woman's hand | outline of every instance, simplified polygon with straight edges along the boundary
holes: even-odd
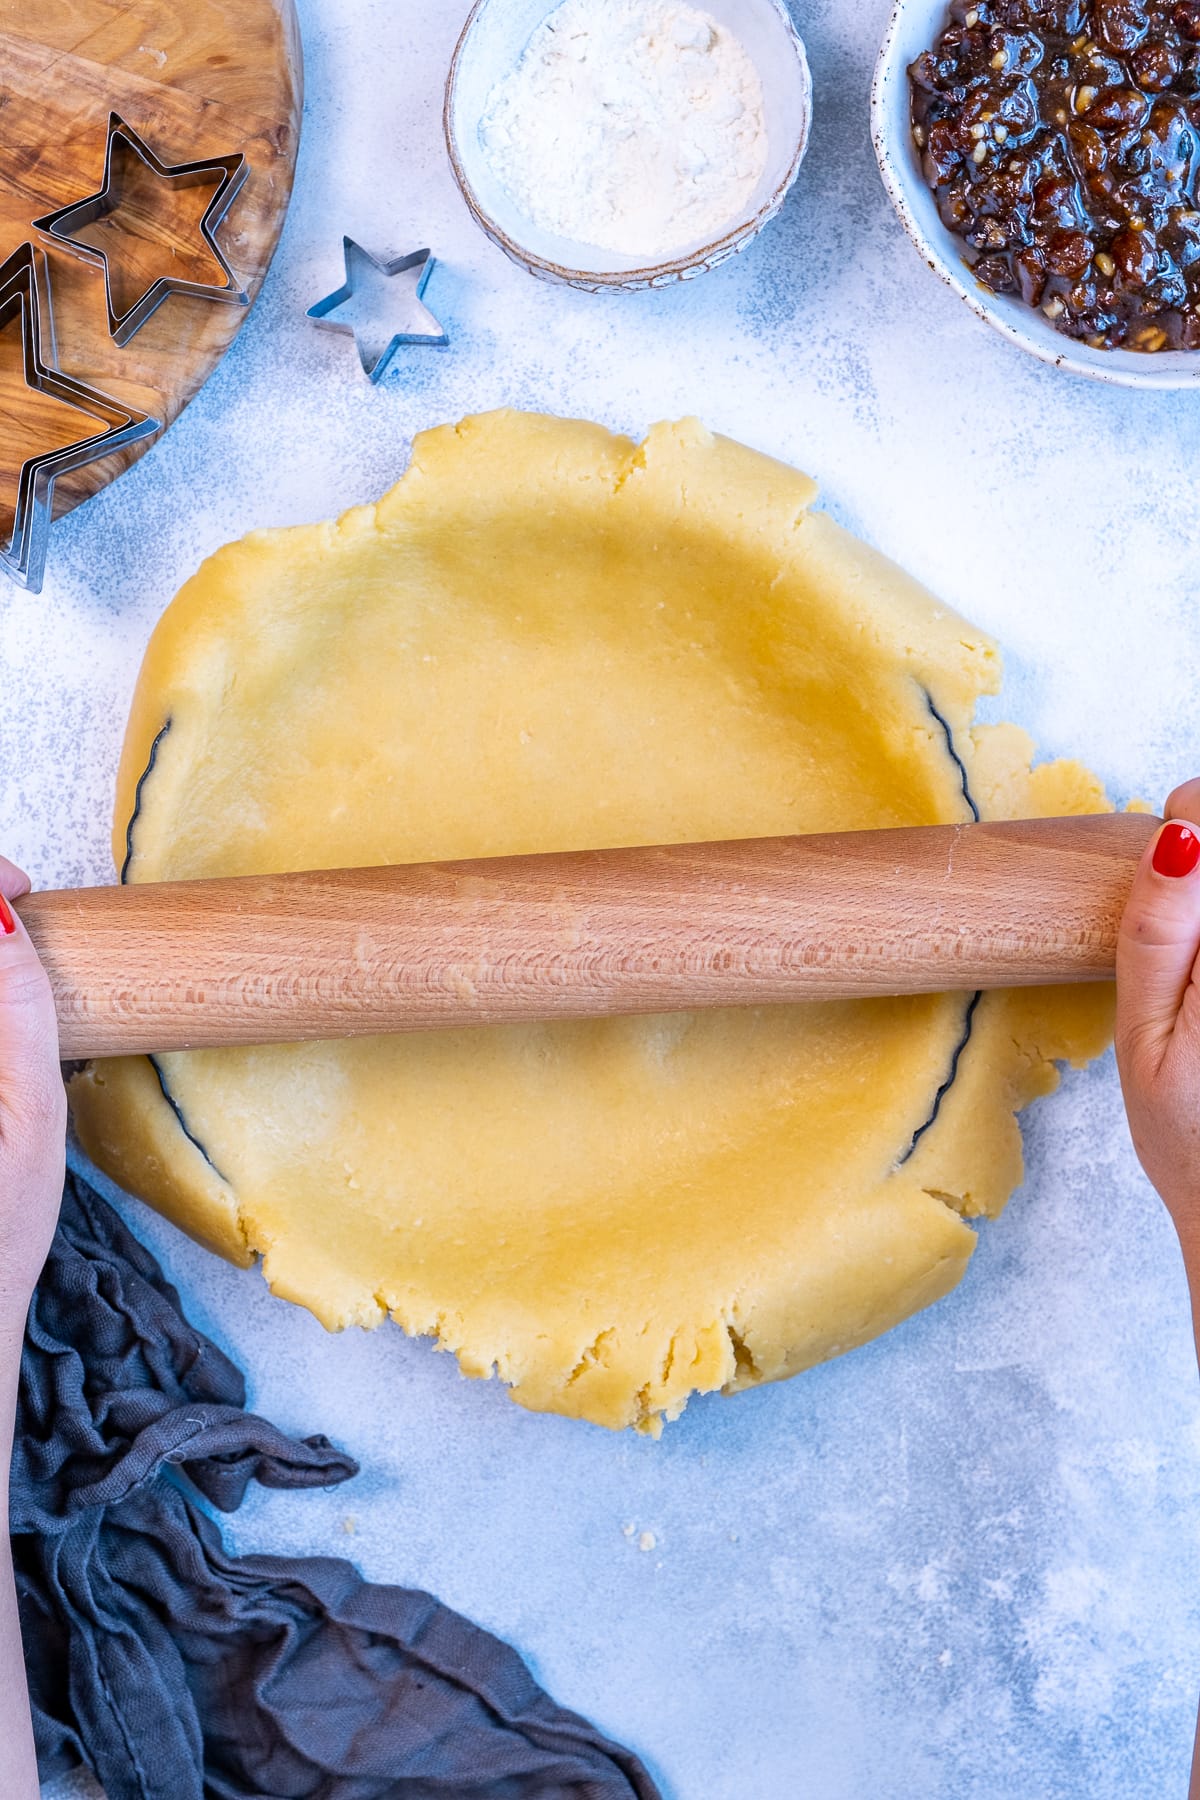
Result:
[[[1148,848],[1137,871],[1118,939],[1116,1053],[1132,1137],[1140,1162],[1172,1215],[1192,1277],[1200,1275],[1200,874],[1200,779],[1193,779],[1172,792],[1164,810],[1167,822]]]
[[[19,870],[0,856],[0,1518],[8,1517],[8,1479],[25,1322],[33,1290],[46,1258],[57,1218],[64,1176],[66,1103],[59,1067],[56,1019],[48,979],[10,902],[27,892],[30,884]],[[0,1536],[0,1791],[7,1800],[37,1800],[39,1786],[26,1686],[9,1540],[4,1532]]]
[[[1134,1147],[1145,1170],[1169,1210],[1179,1236],[1192,1297],[1194,1328],[1200,1346],[1200,822],[1200,778],[1176,788],[1163,809],[1167,821],[1142,857],[1121,925],[1117,953],[1117,1060]],[[1200,1800],[1200,1728],[1198,1724],[1189,1791],[1190,1800]]]
[[[62,1192],[65,1153],[66,1099],[58,1061],[57,1028],[49,981],[13,908],[8,903],[30,891],[28,879],[12,864],[0,856],[0,1338],[21,1337],[32,1293],[50,1246]]]

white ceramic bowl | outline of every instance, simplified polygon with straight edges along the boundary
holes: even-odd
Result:
[[[446,142],[453,170],[472,214],[489,238],[514,260],[539,277],[589,291],[646,289],[693,278],[741,251],[776,214],[796,176],[807,144],[811,114],[811,82],[805,53],[782,0],[696,0],[696,4],[737,36],[756,66],[763,88],[768,140],[767,166],[741,217],[732,221],[717,239],[688,245],[662,263],[653,265],[547,232],[521,213],[491,172],[480,145],[478,128],[494,86],[516,66],[532,34],[559,0],[475,0],[454,52],[446,88],[444,114]]]
[[[949,19],[947,0],[896,0],[875,72],[871,100],[872,139],[883,180],[905,230],[929,267],[982,319],[1019,348],[1056,367],[1108,383],[1133,387],[1172,389],[1200,386],[1200,352],[1166,351],[1152,354],[1093,348],[1062,335],[1041,313],[1014,296],[996,295],[975,281],[963,258],[964,242],[944,226],[920,169],[919,154],[911,137],[908,67],[931,44]]]

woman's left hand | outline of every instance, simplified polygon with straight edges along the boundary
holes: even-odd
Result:
[[[0,1336],[21,1339],[32,1293],[48,1253],[58,1215],[65,1166],[66,1098],[59,1066],[56,1018],[49,981],[23,925],[10,903],[30,891],[28,878],[0,855]]]

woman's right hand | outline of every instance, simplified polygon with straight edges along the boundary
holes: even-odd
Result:
[[[1117,951],[1116,1054],[1132,1138],[1139,1159],[1170,1213],[1179,1237],[1191,1292],[1195,1334],[1200,1349],[1200,778],[1176,788],[1163,807],[1166,822],[1142,857],[1120,927]],[[1190,1800],[1200,1800],[1200,1729],[1198,1725],[1189,1792]]]

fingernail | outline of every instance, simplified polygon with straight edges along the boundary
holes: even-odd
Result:
[[[1190,875],[1200,862],[1200,838],[1186,825],[1173,821],[1165,825],[1156,844],[1151,863],[1156,872],[1169,877],[1178,878]]]
[[[0,935],[12,935],[16,929],[15,919],[11,909],[5,897],[0,894]]]

